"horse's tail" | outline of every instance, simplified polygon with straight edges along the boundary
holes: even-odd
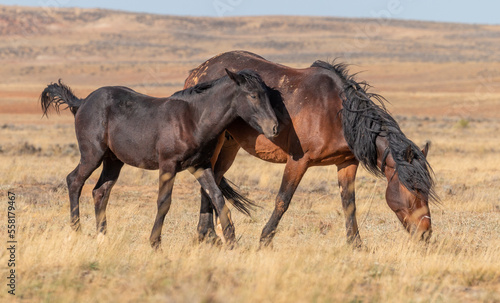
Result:
[[[56,112],[59,113],[59,108],[61,104],[66,104],[74,116],[81,104],[82,100],[75,96],[70,88],[61,82],[60,78],[58,83],[53,83],[47,86],[42,93],[40,97],[42,110],[44,116],[47,116],[48,111],[51,105],[55,108]]]
[[[258,206],[251,200],[240,193],[234,189],[231,185],[235,186],[235,184],[223,177],[219,185],[221,191],[224,196],[236,209],[246,215],[251,216],[250,211],[255,210],[253,209]]]

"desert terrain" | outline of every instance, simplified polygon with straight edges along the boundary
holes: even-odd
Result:
[[[9,294],[5,277],[0,288],[0,300],[27,302],[294,302],[500,302],[500,65],[500,26],[390,20],[276,16],[208,18],[139,14],[105,10],[40,8],[0,6],[0,184],[2,200],[0,230],[7,248],[9,192],[15,194],[16,238],[16,296]],[[272,212],[284,165],[266,163],[241,151],[227,177],[260,206],[250,218],[232,210],[238,241],[236,249],[195,242],[200,196],[196,180],[187,171],[176,178],[172,205],[163,229],[163,251],[154,253],[147,241],[155,218],[158,172],[125,167],[111,194],[108,209],[108,236],[98,241],[91,192],[99,176],[100,168],[91,176],[83,190],[80,205],[83,233],[75,235],[69,227],[69,206],[65,177],[79,162],[79,152],[74,132],[73,117],[68,110],[43,118],[38,97],[47,84],[62,79],[81,98],[103,85],[123,85],[153,96],[168,96],[181,89],[189,71],[216,54],[237,49],[252,51],[272,61],[299,68],[310,66],[316,60],[337,60],[351,64],[350,71],[373,86],[370,90],[387,98],[387,106],[407,136],[419,145],[432,141],[429,157],[441,202],[430,204],[434,232],[429,244],[413,242],[385,202],[386,182],[360,168],[356,183],[356,198],[363,248],[355,249],[346,244],[344,222],[335,167],[314,167],[307,172],[279,226],[272,248],[258,249],[259,234]],[[9,251],[1,249],[0,266],[4,277],[9,276]]]

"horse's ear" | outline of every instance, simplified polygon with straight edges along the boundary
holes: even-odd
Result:
[[[411,144],[410,146],[409,144],[405,151],[404,157],[407,162],[411,163],[414,157],[414,153],[413,152]]]
[[[428,153],[431,143],[430,141],[427,141],[423,149],[422,148],[422,152],[424,156],[425,157],[427,158]]]
[[[242,84],[244,81],[244,77],[236,73],[229,71],[226,67],[225,70],[230,79],[234,81],[238,86]]]

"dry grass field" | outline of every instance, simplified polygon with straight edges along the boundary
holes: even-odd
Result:
[[[0,228],[4,249],[0,249],[0,302],[179,302],[500,302],[500,52],[500,26],[491,26],[414,22],[302,17],[189,18],[93,10],[0,7],[0,219]],[[232,211],[239,245],[233,249],[195,242],[200,195],[196,179],[184,171],[176,179],[173,202],[163,230],[163,251],[154,253],[148,241],[155,215],[158,172],[125,167],[112,192],[108,209],[108,237],[97,240],[91,191],[100,173],[96,171],[84,187],[81,200],[82,234],[74,234],[69,227],[69,205],[64,177],[78,164],[79,156],[71,113],[51,114],[42,119],[37,97],[47,84],[61,78],[81,97],[102,85],[126,85],[144,93],[164,97],[181,88],[188,71],[218,52],[244,48],[281,63],[297,67],[308,67],[314,60],[339,58],[354,65],[350,69],[374,86],[373,90],[389,99],[388,109],[394,114],[406,135],[419,145],[431,139],[430,162],[434,170],[441,203],[431,205],[434,234],[429,244],[413,243],[383,199],[387,182],[359,169],[356,187],[358,218],[363,245],[362,249],[347,247],[335,166],[309,169],[280,225],[272,248],[258,250],[259,235],[271,213],[284,166],[266,163],[241,152],[227,176],[260,205],[251,218]],[[8,294],[9,259],[7,229],[8,191],[16,194],[16,297]]]

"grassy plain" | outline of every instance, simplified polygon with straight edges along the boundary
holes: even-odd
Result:
[[[16,193],[17,250],[16,256],[16,300],[24,302],[333,302],[500,302],[500,79],[497,47],[500,27],[435,23],[346,19],[266,17],[209,19],[143,15],[95,10],[41,10],[0,6],[0,20],[3,24],[0,45],[0,184],[2,199],[0,233],[7,242],[7,191]],[[234,250],[194,242],[199,206],[199,187],[190,173],[181,173],[176,179],[173,202],[163,230],[163,252],[154,253],[147,242],[155,214],[157,172],[125,167],[112,193],[108,210],[109,235],[102,241],[97,240],[91,191],[100,173],[96,170],[85,186],[81,197],[82,234],[74,234],[69,227],[69,209],[65,178],[79,161],[72,116],[68,112],[42,119],[37,97],[46,84],[62,78],[82,97],[99,86],[111,84],[129,85],[140,92],[165,96],[181,88],[188,70],[219,52],[237,48],[250,50],[276,61],[298,67],[308,66],[315,60],[345,56],[354,71],[367,70],[357,77],[368,81],[391,102],[388,106],[409,138],[419,144],[432,140],[429,160],[435,172],[441,203],[431,205],[434,233],[429,245],[412,242],[384,201],[385,181],[374,177],[361,168],[356,181],[358,216],[364,247],[358,250],[347,247],[335,167],[310,168],[280,225],[272,249],[257,250],[260,233],[271,213],[284,166],[266,163],[241,152],[227,176],[261,206],[250,218],[232,211],[239,243]],[[2,277],[7,274],[9,254],[3,248],[0,253]],[[0,301],[11,300],[3,279]]]

